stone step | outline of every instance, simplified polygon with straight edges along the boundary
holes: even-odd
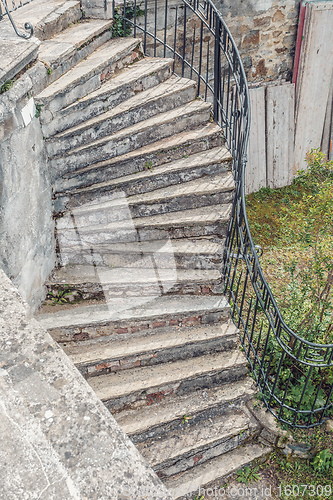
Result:
[[[99,48],[86,58],[42,91],[35,99],[37,104],[43,106],[41,114],[41,117],[48,115],[49,119],[60,109],[71,104],[81,98],[100,87],[103,81],[110,77],[116,69],[120,69],[134,60],[139,54],[138,46],[141,40],[130,38],[116,38],[109,41]]]
[[[235,350],[213,354],[208,354],[198,357],[194,363],[192,358],[160,364],[153,366],[134,368],[87,379],[90,386],[111,411],[127,408],[149,405],[161,395],[161,399],[171,395],[181,396],[183,394],[231,383],[245,376],[247,371],[246,364],[246,359],[241,351]]]
[[[104,266],[92,265],[71,265],[61,268],[53,273],[52,279],[46,283],[48,291],[54,295],[64,290],[64,284],[76,292],[74,296],[83,300],[99,298],[103,298],[107,301],[113,297],[150,296],[165,294],[202,294],[207,295],[220,294],[222,290],[220,270],[208,270],[176,269],[176,266],[169,268],[161,268],[158,259],[150,256],[142,259],[144,262],[141,268],[136,267],[118,268],[109,269]]]
[[[49,84],[56,80],[97,49],[111,38],[111,33],[110,28],[112,25],[112,21],[108,21],[95,19],[89,20],[80,20],[79,22],[72,24],[66,29],[49,40],[43,42],[40,48],[38,57],[48,68],[50,74],[48,80]]]
[[[102,138],[141,121],[146,120],[160,113],[163,113],[183,105],[193,100],[196,94],[195,82],[181,77],[173,76],[171,78],[154,87],[138,93],[132,97],[100,115],[58,134],[54,136],[46,142],[46,146],[49,156],[55,156]]]
[[[106,224],[118,221],[126,221],[141,217],[146,217],[213,205],[231,203],[233,198],[234,184],[232,172],[227,171],[215,175],[202,177],[186,182],[158,189],[145,193],[127,197],[122,190],[116,190],[108,196],[104,195],[100,203],[98,197],[92,197],[94,201],[86,202],[80,207],[74,208],[57,221],[57,229],[59,230],[72,227],[74,222],[76,228],[86,227],[89,225]]]
[[[130,126],[102,139],[97,140],[87,145],[72,150],[64,156],[54,157],[50,159],[50,166],[59,176],[66,172],[72,172],[85,166],[122,155],[163,138],[169,137],[186,129],[196,128],[209,120],[211,105],[200,100],[196,100],[178,108],[158,115]]]
[[[149,464],[162,479],[190,470],[211,459],[222,455],[238,447],[246,440],[253,439],[259,431],[259,427],[254,418],[249,416],[243,409],[234,409],[221,415],[216,415],[208,419],[195,416],[190,423],[185,422],[181,425],[169,430],[165,436],[155,437],[135,444],[136,446]]]
[[[109,109],[117,106],[122,102],[136,95],[136,93],[149,89],[168,79],[171,75],[172,59],[164,59],[152,58],[146,57],[127,67],[107,81],[97,90],[68,106],[58,111],[53,117],[52,113],[41,115],[41,119],[44,137],[47,138],[103,113]]]
[[[154,168],[147,162],[146,169],[132,174],[109,180],[104,180],[105,176],[105,172],[101,168],[100,175],[102,181],[90,186],[80,185],[80,181],[84,181],[84,177],[79,178],[73,177],[71,179],[61,178],[56,180],[53,188],[56,193],[55,195],[56,199],[55,205],[60,212],[60,207],[67,208],[81,205],[84,203],[94,200],[105,193],[109,193],[116,190],[121,191],[128,196],[140,194],[163,188],[172,185],[187,182],[204,176],[213,175],[219,172],[221,173],[231,168],[231,156],[226,148],[223,146],[192,155],[185,155],[186,157],[176,161],[163,164]],[[65,188],[66,192],[60,192]]]
[[[137,173],[146,169],[148,164],[153,171],[157,167],[164,164],[183,159],[188,156],[201,152],[208,151],[212,148],[221,147],[223,142],[221,128],[214,123],[208,123],[196,128],[192,130],[186,130],[182,132],[160,140],[119,156],[78,169],[73,172],[62,173],[60,176],[55,170],[51,171],[51,175],[54,183],[60,181],[59,189],[61,192],[63,186],[70,187],[78,184],[87,186],[117,178]]]
[[[165,483],[175,500],[182,498],[189,498],[187,495],[208,498],[214,498],[214,491],[212,496],[206,496],[205,489],[217,487],[217,496],[221,485],[222,487],[226,478],[240,469],[256,460],[265,460],[273,450],[271,448],[256,444],[247,444],[222,455],[207,461],[191,469],[164,480]]]
[[[57,228],[57,239],[60,253],[65,252],[73,246],[81,245],[94,251],[94,245],[98,245],[102,243],[119,243],[155,240],[166,240],[192,237],[213,236],[225,238],[231,212],[231,203],[218,205],[156,215],[138,218],[132,220],[130,214],[127,220],[105,224],[98,224],[87,227],[75,227],[74,222],[71,228],[68,221],[64,229]]]
[[[82,18],[82,13],[79,0],[72,0],[68,1],[60,0],[54,0],[50,1],[40,1],[38,2],[34,1],[19,8],[13,15],[16,25],[19,29],[24,31],[24,24],[28,21],[33,25],[34,31],[34,36],[41,40],[46,40],[51,38],[68,27],[71,24],[76,22]]]
[[[128,409],[122,410],[114,414],[115,418],[126,434],[128,434],[134,443],[139,443],[149,439],[158,438],[167,434],[170,429],[178,428],[184,423],[182,422],[184,415],[191,417],[188,421],[188,425],[195,424],[195,419],[193,423],[193,416],[198,420],[210,418],[235,409],[243,408],[245,403],[253,397],[256,393],[253,380],[247,377],[234,382],[201,391],[197,391],[179,396],[171,396],[166,400],[156,398],[156,401],[152,400],[153,406],[144,406],[140,408]]]
[[[209,325],[202,325],[195,327],[177,327],[157,328],[154,332],[145,331],[134,334],[120,334],[64,346],[66,353],[81,372],[86,378],[141,366],[151,366],[181,359],[196,358],[201,355],[230,350],[236,347],[237,330],[231,321],[223,324]]]
[[[130,333],[168,326],[196,326],[202,324],[214,324],[229,319],[230,307],[224,296],[181,296],[163,295],[165,296],[117,298],[109,300],[107,304],[100,303],[74,307],[66,304],[41,309],[36,317],[39,321],[50,333],[56,341],[64,343],[75,341],[87,340],[108,335],[123,333]]]
[[[175,265],[177,269],[220,269],[222,264],[224,243],[224,240],[215,241],[211,236],[207,238],[163,240],[143,242],[111,244],[95,244],[92,251],[89,247],[77,245],[64,250],[59,256],[61,266],[82,264],[86,264],[99,266],[105,266],[111,268],[142,268],[145,263],[145,258],[148,257],[154,258],[158,263],[158,268],[171,268]]]

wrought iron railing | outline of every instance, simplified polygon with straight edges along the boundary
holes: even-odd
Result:
[[[15,11],[21,7],[30,3],[35,0],[0,0],[0,21],[7,15],[13,27],[15,32],[19,37],[27,39],[31,38],[33,34],[33,27],[31,23],[27,22],[24,25],[24,29],[29,33],[23,33],[18,30],[11,13]]]
[[[240,332],[240,339],[255,380],[267,409],[281,421],[294,427],[311,427],[321,424],[332,412],[331,398],[333,387],[333,345],[320,345],[306,341],[290,329],[285,323],[270,289],[264,277],[259,260],[262,250],[253,243],[246,213],[244,177],[250,122],[250,109],[247,79],[237,47],[224,21],[211,0],[165,0],[163,5],[156,0],[128,3],[114,4],[114,19],[125,36],[131,33],[142,38],[145,55],[173,58],[173,72],[197,80],[197,94],[213,104],[213,118],[222,128],[226,142],[233,156],[233,168],[236,190],[225,247],[223,274],[226,293],[232,308],[232,317]]]

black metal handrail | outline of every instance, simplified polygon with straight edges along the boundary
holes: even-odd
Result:
[[[11,14],[11,12],[15,11],[21,7],[28,4],[34,0],[9,0],[9,6],[8,4],[8,0],[0,0],[0,22],[6,14],[7,15],[13,27],[15,32],[18,36],[22,38],[27,39],[31,38],[33,34],[33,27],[31,23],[27,22],[24,25],[24,29],[29,33],[22,33],[18,30]]]
[[[114,4],[115,19],[121,20],[125,37],[133,30],[133,34],[142,38],[144,53],[151,56],[173,57],[173,73],[197,79],[197,95],[213,103],[213,118],[222,128],[226,142],[233,156],[233,169],[235,181],[235,196],[225,246],[223,271],[225,292],[231,305],[233,319],[240,331],[240,340],[263,400],[269,411],[281,421],[294,427],[312,427],[318,425],[328,418],[332,410],[333,372],[333,345],[322,345],[308,342],[289,328],[284,321],[269,286],[264,277],[259,260],[262,250],[253,243],[246,213],[245,194],[245,172],[250,123],[250,109],[248,83],[238,49],[224,21],[211,0],[164,0],[164,10],[156,0],[140,2],[136,0],[130,4],[125,1],[120,5]]]

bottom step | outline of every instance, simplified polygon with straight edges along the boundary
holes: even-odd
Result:
[[[203,491],[216,486],[219,488],[223,483],[225,478],[236,471],[255,460],[264,460],[273,450],[268,447],[263,447],[260,445],[254,444],[240,447],[204,463],[164,481],[174,499],[189,498],[193,496],[208,498]]]

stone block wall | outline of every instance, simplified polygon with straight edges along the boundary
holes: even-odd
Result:
[[[44,294],[43,286],[55,263],[54,225],[52,213],[51,188],[43,138],[39,120],[35,116],[36,111],[30,93],[32,93],[32,80],[27,76],[22,76],[12,89],[0,96],[0,266],[17,287],[21,295],[33,311],[38,305]]]
[[[216,6],[221,13],[240,51],[247,74],[249,82],[261,82],[282,79],[291,80],[296,39],[300,0],[215,0]]]

